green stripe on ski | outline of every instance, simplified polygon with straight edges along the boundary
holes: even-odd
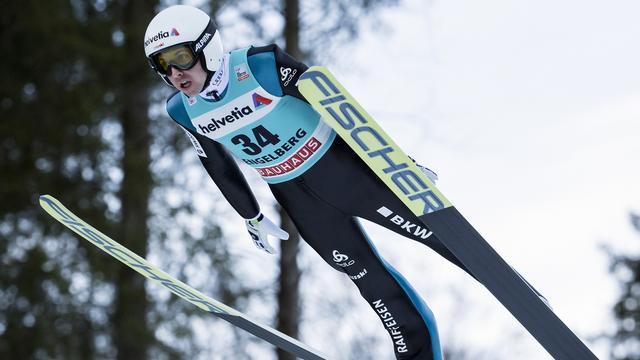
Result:
[[[427,177],[334,77],[325,67],[313,66],[300,76],[298,83],[298,88],[301,93],[322,117],[324,121],[332,127],[365,162],[405,204],[415,214],[419,216],[446,208],[452,205]]]

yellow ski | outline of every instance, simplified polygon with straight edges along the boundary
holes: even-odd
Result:
[[[49,195],[41,195],[39,201],[41,207],[50,215],[64,225],[105,252],[149,279],[158,283],[180,297],[196,306],[221,318],[284,350],[289,352],[302,359],[321,360],[327,357],[295,339],[268,326],[260,324],[248,318],[240,312],[218,301],[207,296],[152,265],[145,259],[139,256],[85,222],[70,211],[57,200]]]
[[[536,290],[511,267],[501,257],[430,181],[325,67],[313,66],[300,76],[297,84],[300,92],[320,115],[377,175],[465,266],[514,316],[556,360],[593,360],[597,358],[585,345],[553,312],[540,297]]]

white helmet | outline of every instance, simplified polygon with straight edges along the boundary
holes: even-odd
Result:
[[[168,76],[172,66],[185,70],[194,66],[200,59],[206,71],[210,73],[217,71],[224,54],[220,35],[212,19],[203,11],[195,7],[184,5],[176,5],[164,9],[153,18],[149,24],[145,33],[144,40],[145,54],[152,68],[162,77],[165,82],[171,86]]]

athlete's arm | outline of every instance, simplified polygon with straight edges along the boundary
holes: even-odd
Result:
[[[260,212],[259,207],[251,190],[233,158],[221,145],[214,141],[181,126],[188,136],[194,146],[203,165],[226,199],[245,220],[245,224],[253,242],[258,248],[270,254],[276,254],[277,252],[268,241],[268,236],[272,236],[282,240],[288,240],[289,234],[280,228]],[[256,214],[252,216],[248,214]]]
[[[229,204],[237,211],[239,215],[246,219],[251,219],[257,217],[260,213],[259,206],[247,182],[234,159],[232,155],[227,152],[222,145],[214,141],[181,126],[187,133],[191,141],[195,148],[200,160],[210,177],[216,184]]]
[[[278,96],[289,95],[297,98],[303,101],[308,102],[300,93],[296,85],[297,80],[302,73],[308,69],[307,65],[295,59],[280,48],[274,44],[265,46],[259,47],[253,47],[248,50],[247,55],[252,72],[256,74],[256,78],[265,89],[274,95]]]
[[[222,145],[200,134],[189,128],[190,121],[182,104],[180,96],[176,93],[167,100],[167,111],[173,120],[185,131],[195,148],[198,156],[204,167],[211,178],[216,184],[229,204],[237,211],[239,215],[246,219],[253,219],[260,215],[260,211],[259,206],[251,190],[233,157],[226,151]]]

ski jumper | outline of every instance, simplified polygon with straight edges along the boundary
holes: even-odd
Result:
[[[187,132],[204,167],[228,201],[243,218],[250,219],[259,214],[259,207],[247,183],[234,160],[234,156],[257,170],[269,186],[276,199],[289,214],[304,240],[332,267],[348,276],[379,317],[390,336],[397,359],[441,359],[442,355],[435,320],[427,305],[403,277],[381,257],[359,224],[357,217],[369,220],[407,237],[423,243],[463,269],[462,265],[449,251],[405,206],[317,114],[298,92],[295,83],[307,66],[295,60],[274,45],[262,47],[252,47],[231,52],[219,72],[227,71],[228,84],[217,100],[197,96],[190,98],[178,91],[167,100],[167,112]]]

